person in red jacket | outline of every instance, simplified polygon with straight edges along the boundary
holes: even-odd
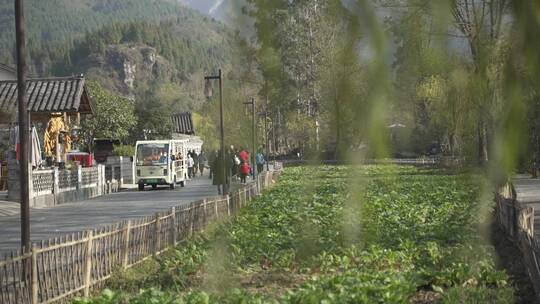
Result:
[[[250,158],[250,156],[249,152],[244,149],[243,148],[239,154],[239,157],[242,162],[249,162]]]
[[[246,183],[246,179],[249,174],[251,169],[249,163],[245,161],[240,165],[240,170],[241,182],[245,184]]]

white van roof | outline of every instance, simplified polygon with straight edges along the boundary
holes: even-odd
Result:
[[[137,140],[136,145],[145,144],[169,144],[174,142],[175,143],[186,143],[190,141],[183,139],[185,140],[150,140],[138,141]]]

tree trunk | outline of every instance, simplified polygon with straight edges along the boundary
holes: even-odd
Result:
[[[338,86],[337,86],[335,74],[334,75],[334,93],[335,113],[336,135],[336,142],[335,153],[334,157],[337,161],[341,156],[341,139],[340,118],[340,110],[339,99]]]
[[[489,161],[488,142],[487,133],[487,128],[485,123],[483,119],[480,119],[477,132],[478,132],[478,160],[479,164],[483,166],[484,165]]]

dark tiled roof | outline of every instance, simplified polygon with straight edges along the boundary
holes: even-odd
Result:
[[[92,108],[89,96],[85,86],[85,79],[81,76],[76,77],[55,78],[43,79],[27,79],[27,88],[28,108],[30,112],[39,112],[43,113],[58,112],[79,112],[84,114],[88,114],[92,113]],[[0,81],[0,112],[10,112],[16,109],[17,105],[17,81],[6,80],[8,81]]]
[[[194,128],[193,126],[192,113],[190,112],[185,112],[187,113],[183,113],[173,114],[172,117],[173,125],[175,129],[175,133],[178,133],[191,135],[195,134]]]

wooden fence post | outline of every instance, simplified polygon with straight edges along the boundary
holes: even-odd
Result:
[[[242,191],[240,188],[237,193],[238,199],[237,198],[237,203],[235,207],[236,207],[235,210],[235,214],[238,214],[239,210],[243,209],[242,208],[242,194],[241,196]]]
[[[37,249],[35,245],[32,246],[31,265],[31,290],[32,296],[31,303],[33,304],[37,304],[39,303],[38,298],[39,287],[38,282],[38,277],[37,256]]]
[[[238,191],[238,197],[237,210],[234,212],[237,213],[238,211],[238,210],[242,209],[242,194],[241,196],[242,191],[240,188]]]
[[[206,204],[207,206],[207,201],[205,198],[203,201],[203,228],[200,230],[204,230],[204,228],[206,225],[208,221],[207,220],[207,211]]]
[[[172,241],[172,246],[175,246],[177,242],[177,222],[176,213],[176,209],[174,206],[171,208],[172,224],[172,229],[171,233]]]
[[[122,265],[123,269],[127,269],[128,264],[129,260],[129,248],[131,229],[131,220],[127,220],[126,227],[124,233],[124,248]]]
[[[230,196],[228,193],[226,196],[227,204],[227,209],[228,215],[230,218],[231,214],[230,201],[231,201]]]
[[[260,181],[260,174],[257,179],[256,190],[256,194],[257,196],[261,194],[262,190],[261,192]]]
[[[87,239],[87,251],[85,267],[84,294],[84,297],[89,297],[90,293],[90,289],[92,282],[91,283],[92,275],[92,258],[93,236],[93,231],[91,230],[87,232],[88,241]]]
[[[220,218],[219,217],[218,210],[218,200],[214,200],[215,214],[216,219]]]
[[[190,229],[189,233],[190,237],[193,237],[194,231],[193,233],[194,227],[194,217],[195,213],[194,208],[195,208],[193,204],[191,202],[190,207],[189,214],[190,214],[189,218],[190,222]]]
[[[156,254],[156,256],[159,251],[161,246],[160,234],[161,226],[159,213],[156,213],[155,218],[155,243],[154,254]]]

